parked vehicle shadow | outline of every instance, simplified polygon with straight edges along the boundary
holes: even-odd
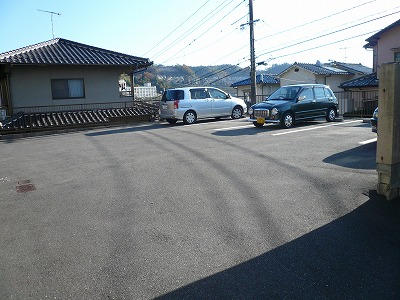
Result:
[[[305,235],[250,260],[195,282],[159,297],[159,299],[195,299],[236,298],[311,299],[329,298],[342,299],[399,299],[400,295],[400,212],[400,201],[389,202],[377,195],[375,191],[370,191],[368,201],[353,211]]]
[[[376,151],[377,143],[373,142],[368,144],[362,145],[330,156],[324,159],[323,162],[343,167],[355,169],[362,169],[371,170],[376,169]]]
[[[267,124],[260,128],[258,128],[254,127],[251,123],[249,123],[249,127],[239,128],[233,129],[219,130],[212,133],[213,135],[220,136],[231,136],[250,135],[254,135],[268,131],[283,130],[285,130],[280,127],[280,125],[274,124]],[[320,124],[320,122],[299,122],[293,129],[316,125]]]
[[[109,129],[101,131],[90,132],[85,134],[87,136],[99,136],[115,134],[122,133],[127,133],[131,132],[144,131],[151,130],[159,128],[163,128],[165,126],[162,124],[152,124],[148,125],[140,126],[126,127],[113,129]]]

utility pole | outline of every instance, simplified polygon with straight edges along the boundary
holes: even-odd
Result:
[[[53,15],[57,15],[60,16],[61,14],[56,12],[50,11],[45,10],[37,9],[38,11],[50,14],[51,18],[51,22],[52,38],[54,39],[53,21]]]
[[[250,98],[251,104],[255,104],[256,102],[256,74],[255,57],[254,36],[254,31],[253,10],[253,0],[249,0],[249,15],[250,37],[250,52],[251,68],[250,73],[251,87]]]

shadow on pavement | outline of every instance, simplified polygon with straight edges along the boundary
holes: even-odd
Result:
[[[355,298],[360,299],[400,299],[400,201],[389,202],[376,195],[376,191],[370,191],[369,195],[370,199],[355,210],[307,234],[248,261],[185,286],[160,297],[160,299],[175,299],[242,298],[290,298],[311,299],[320,298],[351,299]]]
[[[99,136],[116,134],[123,133],[152,130],[154,129],[161,128],[165,127],[167,125],[161,124],[153,124],[149,125],[141,126],[127,127],[114,129],[110,129],[102,131],[91,132],[84,135],[88,136]]]
[[[322,162],[332,164],[343,167],[355,169],[362,169],[371,170],[376,169],[376,149],[377,143],[373,142],[368,144],[362,145],[330,156],[324,159]]]
[[[190,128],[190,125],[184,125],[183,122],[179,122],[175,124],[170,124],[166,122],[161,122],[163,123],[158,123],[142,126],[126,127],[122,128],[112,129],[87,133],[86,136],[98,136],[115,134],[142,131],[152,130],[154,129],[165,128],[182,127],[184,126]],[[212,119],[197,120],[196,124],[200,124],[217,123],[221,121],[226,121],[231,120],[228,118],[221,118],[220,120]],[[239,121],[237,122],[243,122],[246,120],[244,119]]]
[[[250,135],[254,135],[268,131],[285,130],[280,127],[280,125],[274,124],[267,124],[260,128],[257,128],[252,125],[252,123],[249,123],[249,127],[232,129],[220,130],[214,132],[211,134],[218,136],[231,136]],[[320,122],[310,121],[306,122],[298,122],[300,123],[296,124],[296,127],[290,129],[301,129],[299,128],[315,125],[321,124]]]

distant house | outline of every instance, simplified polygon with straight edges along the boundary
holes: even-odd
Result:
[[[151,83],[145,83],[144,86],[135,86],[134,89],[135,98],[149,98],[156,97],[157,95],[157,91],[156,86],[152,86]]]
[[[278,75],[280,80],[281,86],[303,83],[312,83],[327,84],[335,92],[339,92],[344,90],[340,86],[342,83],[351,79],[360,77],[366,74],[371,73],[371,69],[360,64],[353,64],[337,62],[334,62],[326,64],[316,63],[318,64],[298,63],[296,62]]]
[[[398,20],[365,40],[368,42],[364,47],[366,49],[373,49],[373,73],[353,80],[346,81],[341,84],[341,88],[350,91],[368,91],[377,90],[379,83],[379,73],[380,67],[383,63],[400,62],[400,20]]]
[[[15,112],[28,110],[35,107],[37,112],[40,107],[49,106],[56,108],[65,105],[100,103],[111,103],[131,100],[120,98],[118,81],[121,73],[128,73],[145,68],[153,64],[149,59],[129,55],[87,45],[60,38],[51,40],[0,54],[0,106],[6,107],[9,115]]]
[[[279,78],[272,75],[264,74],[260,74],[256,76],[256,94],[258,97],[257,101],[262,101],[267,96],[271,94],[280,87],[280,83]],[[250,94],[251,86],[250,78],[243,80],[234,83],[230,86],[236,88],[237,96],[248,100]]]

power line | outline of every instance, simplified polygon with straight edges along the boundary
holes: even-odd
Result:
[[[278,56],[268,59],[268,61],[271,61],[280,58],[305,52],[320,48],[335,44],[352,39],[363,36],[368,35],[374,33],[375,33],[379,30],[375,30],[373,31],[364,33],[340,40],[325,44],[313,47],[299,51],[294,52]],[[258,55],[257,58],[259,57]]]
[[[163,63],[167,62],[168,61],[172,58],[178,53],[184,50],[191,45],[205,34],[210,30],[217,25],[229,15],[234,11],[247,0],[243,0],[231,10],[215,23],[202,32],[201,34],[194,39],[188,44],[179,50],[177,51],[171,56],[167,59],[162,62]]]
[[[247,12],[246,14],[231,24],[231,26],[237,23],[243,19],[244,18],[248,16]]]
[[[263,40],[263,39],[281,34],[286,32],[291,31],[295,29],[300,28],[319,21],[330,18],[337,15],[344,13],[368,4],[377,1],[375,0],[371,0],[344,10],[340,11],[324,17],[316,19],[313,20],[299,25],[283,30],[276,33],[265,36],[258,39],[257,41]]]
[[[243,71],[247,71],[249,68],[250,67],[245,67],[247,68],[244,68],[240,70],[238,70],[227,75],[211,82],[208,84],[212,84],[221,80],[225,78],[235,74]]]
[[[214,12],[209,15],[204,19],[200,20],[187,30],[181,35],[179,36],[174,40],[166,46],[153,55],[155,56],[153,57],[157,57],[166,50],[169,50],[171,46],[175,44],[177,41],[181,41],[195,31],[221,11],[223,9],[235,0],[225,0],[217,6],[214,10]],[[226,4],[224,4],[228,1],[230,1]],[[219,7],[224,6],[221,8]]]
[[[152,47],[152,48],[142,55],[143,56],[144,56],[148,53],[152,51],[152,50],[156,48],[166,39],[173,33],[183,25],[199,11],[211,0],[207,0],[193,13],[186,19],[180,24],[170,32],[162,39]]]
[[[288,48],[311,41],[324,37],[340,32],[346,30],[372,22],[392,15],[400,13],[400,11],[397,11],[392,13],[366,21],[350,26],[325,34],[314,37],[303,41],[299,42],[283,47],[268,51],[258,55],[258,57]]]
[[[196,53],[210,47],[211,46],[215,45],[221,42],[228,37],[236,30],[239,28],[234,28],[234,29],[230,31],[221,38],[222,37],[219,37],[211,42],[205,46],[196,50],[193,51],[185,54],[181,56],[175,57],[175,59],[177,59],[185,57],[194,53]]]
[[[325,29],[316,33],[309,35],[306,36],[291,42],[294,42],[301,41],[306,38],[309,38],[316,35],[321,34],[328,32],[333,29],[340,28],[343,26],[350,24],[353,24],[362,20],[364,20],[370,17],[378,15],[400,8],[400,6],[397,6],[392,8],[377,12],[373,14],[368,15],[361,18],[356,19],[349,22],[346,22],[339,25],[335,26],[331,28]],[[278,45],[270,46],[273,47],[280,46],[284,46],[290,45],[290,41],[289,43],[285,43],[282,45],[282,43],[279,43]]]

